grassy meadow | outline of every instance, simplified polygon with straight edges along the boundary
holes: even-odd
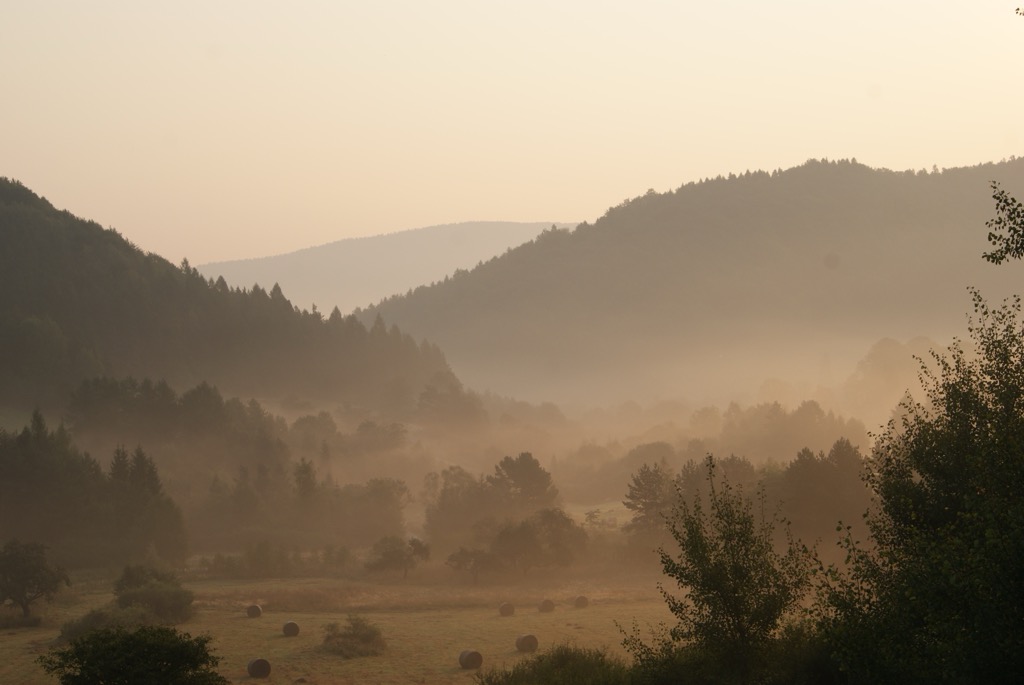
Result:
[[[253,581],[187,580],[182,584],[195,593],[194,616],[176,628],[194,635],[205,633],[213,636],[212,651],[222,659],[217,670],[232,682],[305,683],[354,683],[390,685],[414,683],[473,683],[476,671],[460,669],[458,659],[461,650],[472,649],[483,655],[483,670],[510,666],[525,657],[515,651],[515,638],[528,632],[537,636],[541,650],[561,642],[608,649],[609,653],[625,656],[616,622],[629,629],[634,619],[643,626],[671,619],[657,590],[655,577],[607,579],[531,576],[514,583],[463,584],[441,568],[416,570],[408,579],[369,579],[309,578]],[[50,606],[40,602],[35,608],[44,619],[39,627],[0,629],[0,683],[52,683],[35,660],[53,646],[62,624],[112,600],[112,579],[75,580]],[[333,622],[345,626],[350,613],[359,614],[380,628],[388,647],[384,655],[346,660],[321,649],[325,626]],[[260,657],[271,662],[271,677],[261,681],[247,676],[247,662]],[[282,628],[286,621],[295,621],[301,629],[297,637],[285,637]],[[497,609],[503,601],[515,605],[515,614],[502,618]],[[246,606],[256,603],[264,609],[260,618],[246,617]],[[546,598],[556,603],[554,612],[540,613],[537,606]],[[579,594],[590,599],[587,608],[575,608],[573,602]]]

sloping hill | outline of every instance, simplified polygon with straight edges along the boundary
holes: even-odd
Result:
[[[965,331],[966,285],[978,286],[992,300],[1012,291],[1019,280],[1012,267],[996,268],[980,259],[987,246],[984,222],[993,214],[989,181],[1000,180],[1008,190],[1024,189],[1024,158],[933,173],[874,170],[855,162],[812,161],[786,171],[750,173],[687,184],[672,192],[647,194],[614,207],[592,225],[582,224],[572,231],[552,231],[475,269],[359,312],[365,322],[377,316],[439,343],[462,379],[472,386],[532,399],[611,399],[671,394],[729,400],[773,377],[813,384],[842,378],[879,338],[925,336],[941,342]]]
[[[0,405],[21,409],[59,405],[82,380],[96,376],[164,378],[174,387],[190,387],[205,380],[241,397],[315,399],[395,414],[410,411],[430,379],[452,377],[444,357],[435,346],[420,344],[394,327],[368,325],[335,311],[326,321],[318,314],[297,310],[278,288],[231,289],[224,280],[207,280],[186,263],[178,268],[157,255],[142,252],[115,232],[57,209],[14,180],[0,179]]]
[[[468,269],[509,249],[529,241],[550,227],[552,223],[467,222],[415,229],[377,236],[342,240],[286,254],[256,259],[217,262],[197,266],[200,273],[213,278],[223,276],[230,285],[250,288],[254,283],[266,288],[278,283],[292,302],[306,310],[315,305],[324,312],[336,306],[344,313],[375,303],[388,296],[403,293],[413,288],[440,280],[460,269]]]

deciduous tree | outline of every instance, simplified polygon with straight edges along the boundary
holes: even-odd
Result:
[[[722,682],[751,683],[764,661],[768,647],[779,635],[785,619],[794,614],[810,583],[810,554],[792,539],[781,554],[774,546],[777,519],[764,515],[762,495],[760,516],[754,514],[753,501],[726,479],[716,479],[714,458],[708,457],[706,464],[708,484],[707,497],[695,496],[692,501],[679,496],[667,523],[679,551],[662,548],[659,553],[665,575],[674,580],[682,594],[676,596],[662,586],[662,595],[678,622],[661,639],[662,645],[646,646],[636,633],[626,638],[625,644],[641,662],[653,658],[668,658],[680,648],[695,649],[712,663]]]
[[[969,328],[975,354],[954,343],[946,355],[934,354],[936,370],[922,369],[927,395],[925,402],[904,401],[902,418],[890,421],[870,458],[868,480],[877,498],[877,512],[868,520],[875,549],[848,544],[854,568],[847,577],[832,569],[824,586],[829,612],[822,620],[848,670],[863,682],[899,682],[1014,683],[1024,669],[1024,548],[1024,499],[1024,338],[1019,297],[993,309],[974,292],[975,315]]]
[[[404,578],[408,577],[408,572],[416,566],[418,562],[428,560],[430,556],[430,546],[415,537],[405,541],[395,535],[379,539],[373,546],[370,559],[365,564],[367,569],[373,571],[401,570]]]
[[[46,547],[38,543],[22,543],[17,540],[10,540],[0,551],[0,601],[9,600],[21,608],[24,617],[29,617],[31,604],[40,599],[50,600],[58,591],[61,585],[70,585],[69,578],[62,568],[50,564],[46,558]]]

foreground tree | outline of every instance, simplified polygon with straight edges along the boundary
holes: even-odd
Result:
[[[29,617],[31,604],[40,599],[50,600],[58,591],[61,585],[70,585],[69,577],[61,567],[51,565],[46,558],[46,546],[36,543],[21,543],[15,539],[5,544],[0,553],[0,602],[9,600],[22,609],[23,617]]]
[[[994,181],[991,185],[996,206],[996,218],[985,223],[989,230],[988,239],[995,249],[991,252],[983,254],[984,259],[995,264],[1000,264],[1009,259],[1021,259],[1024,255],[1024,205],[1006,192]]]
[[[794,616],[810,582],[811,560],[808,552],[789,537],[785,552],[779,553],[774,546],[777,519],[754,516],[753,501],[726,479],[716,480],[715,460],[709,456],[706,462],[708,487],[706,501],[699,494],[691,501],[679,496],[668,519],[669,529],[679,549],[675,555],[663,547],[659,552],[664,572],[684,593],[678,597],[661,587],[661,593],[678,622],[652,646],[644,644],[636,630],[623,641],[641,667],[663,672],[683,652],[688,653],[684,660],[710,671],[718,682],[748,683],[762,678],[773,642],[780,636],[786,618]],[[763,512],[763,492],[759,500]]]
[[[1024,328],[1019,321],[1021,304],[1018,297],[993,310],[975,291],[973,319],[969,329],[977,354],[968,353],[956,342],[945,357],[934,353],[936,371],[921,366],[927,397],[925,403],[903,402],[903,418],[891,421],[875,447],[867,478],[877,497],[877,512],[868,520],[875,548],[869,551],[849,542],[853,570],[847,577],[833,570],[826,577],[824,627],[851,675],[851,682],[950,683],[1016,683],[1024,669],[1024,503],[1020,493],[1024,490]]]
[[[140,683],[166,683],[176,685],[219,685],[231,682],[214,670],[220,659],[208,651],[209,636],[203,635],[193,638],[189,633],[180,633],[172,628],[160,626],[144,626],[133,630],[120,627],[92,631],[74,640],[67,647],[53,650],[39,658],[39,663],[48,674],[57,678],[62,685],[136,685]]]

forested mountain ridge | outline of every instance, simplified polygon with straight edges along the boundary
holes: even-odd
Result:
[[[535,240],[443,282],[394,297],[358,313],[365,322],[378,317],[438,343],[461,378],[471,386],[531,399],[610,399],[632,396],[714,390],[719,400],[774,378],[841,381],[869,346],[881,338],[927,336],[942,343],[961,330],[969,301],[965,289],[970,284],[996,299],[1013,291],[1014,275],[972,258],[987,249],[985,222],[991,214],[990,180],[1000,181],[1010,190],[1024,186],[1024,158],[1005,162],[932,172],[899,172],[870,168],[854,161],[812,161],[784,171],[748,173],[690,183],[664,194],[652,191],[614,207],[592,225],[584,223],[572,231],[547,231]]]
[[[368,326],[335,310],[329,317],[295,308],[278,288],[231,289],[223,280],[207,280],[185,262],[178,268],[157,255],[144,253],[116,232],[57,209],[18,182],[0,178],[0,405],[24,412],[36,407],[58,407],[84,379],[100,376],[158,377],[179,388],[205,381],[243,397],[326,401],[395,417],[415,409],[419,395],[431,383],[456,383],[440,350],[377,322]]]
[[[209,278],[224,277],[229,284],[249,286],[255,282],[266,288],[278,282],[294,303],[303,308],[311,308],[314,304],[324,310],[337,307],[344,313],[375,303],[386,297],[440,280],[459,269],[466,269],[532,239],[554,224],[547,222],[493,222],[469,222],[426,227],[367,237],[345,239],[285,254],[253,259],[226,261],[198,265],[197,269]]]

